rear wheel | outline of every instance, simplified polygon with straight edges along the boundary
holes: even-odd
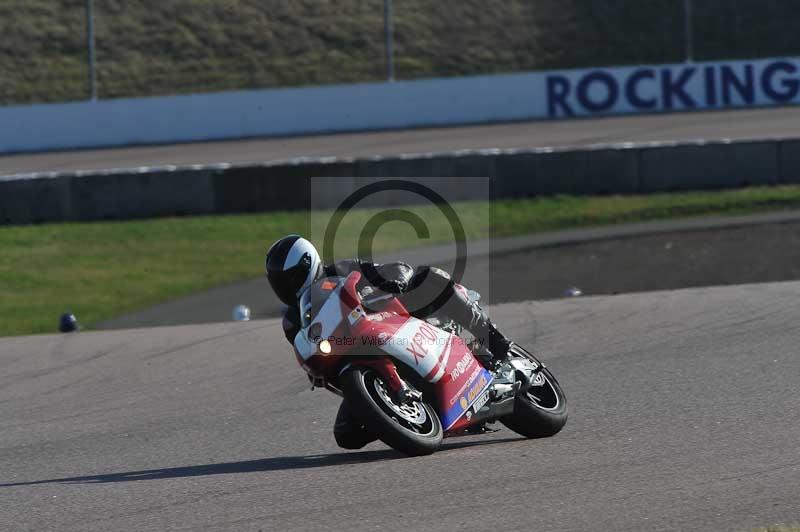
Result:
[[[340,379],[341,386],[355,416],[364,423],[365,427],[382,441],[393,448],[408,455],[424,455],[433,453],[441,446],[443,435],[441,423],[434,409],[423,401],[410,401],[402,404],[394,398],[385,381],[372,368],[354,367],[345,372]]]
[[[539,438],[552,436],[559,432],[566,423],[568,417],[566,396],[554,375],[546,368],[530,353],[515,344],[512,349],[511,356],[523,357],[536,362],[542,369],[537,372],[532,386],[528,390],[517,395],[513,414],[500,419],[502,423],[512,430],[528,438]]]

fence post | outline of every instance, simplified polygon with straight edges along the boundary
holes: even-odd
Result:
[[[686,62],[691,63],[694,59],[693,19],[692,4],[692,0],[684,0],[684,19],[685,41],[685,52]]]
[[[385,45],[387,76],[387,80],[392,82],[395,78],[393,52],[393,34],[394,30],[393,17],[393,4],[392,0],[384,0],[384,23]]]
[[[94,16],[94,11],[93,0],[86,0],[86,14],[87,36],[88,63],[90,94],[91,101],[97,101],[97,86],[96,63],[95,37]]]

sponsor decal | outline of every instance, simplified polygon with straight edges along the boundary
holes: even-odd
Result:
[[[735,61],[656,66],[624,67],[556,72],[548,73],[544,80],[548,116],[552,118],[601,113],[666,111],[678,109],[700,109],[795,104],[800,103],[800,61],[794,57],[748,61]]]
[[[415,318],[407,318],[395,332],[389,331],[390,335],[386,342],[380,343],[374,333],[363,338],[371,345],[380,345],[381,349],[406,364],[427,381],[434,383],[438,382],[446,373],[445,368],[449,350],[451,336]]]
[[[371,321],[379,322],[389,318],[395,315],[395,314],[388,312],[382,312],[378,313],[374,313],[367,316],[367,318]]]
[[[478,413],[484,405],[488,402],[489,396],[489,390],[485,391],[466,412],[467,419],[471,419],[473,415]]]
[[[353,325],[359,321],[363,316],[363,310],[361,307],[357,307],[349,313],[348,318],[350,325]]]
[[[489,398],[489,393],[490,392],[486,391],[477,399],[472,408],[472,410],[476,413],[486,404]]]
[[[485,373],[480,375],[480,377],[476,383],[469,390],[466,397],[468,403],[472,403],[477,397],[483,389],[488,383],[488,381]]]
[[[469,352],[466,352],[456,365],[452,372],[451,370],[450,376],[452,380],[456,380],[468,369],[474,358]]]
[[[321,285],[321,289],[325,291],[329,291],[333,290],[337,287],[337,283],[329,280],[325,280]]]
[[[442,420],[445,430],[447,430],[455,424],[458,419],[465,415],[470,419],[472,415],[485,405],[489,398],[489,390],[487,389],[491,383],[492,377],[485,369],[479,366],[478,369],[478,376],[466,393],[460,393],[450,400],[450,406],[443,415]]]
[[[420,359],[424,359],[427,355],[431,347],[435,345],[437,341],[438,335],[435,329],[429,324],[420,320],[420,325],[418,329],[413,335],[409,344],[406,349],[413,357],[415,364],[419,365]]]
[[[477,377],[481,372],[482,367],[478,365],[469,378],[449,402],[452,406],[460,395],[461,396],[469,386]]]

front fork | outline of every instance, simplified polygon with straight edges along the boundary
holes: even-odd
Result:
[[[422,399],[422,393],[408,385],[400,376],[395,365],[391,359],[387,357],[381,357],[372,359],[362,359],[352,362],[344,367],[339,375],[351,367],[367,367],[376,371],[386,382],[389,388],[401,404],[408,402],[419,401]]]

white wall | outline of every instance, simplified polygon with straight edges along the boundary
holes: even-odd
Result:
[[[0,108],[0,153],[221,139],[246,137],[395,128],[577,116],[800,103],[800,59],[778,59],[546,72],[302,88],[228,92],[224,93],[9,107]]]

